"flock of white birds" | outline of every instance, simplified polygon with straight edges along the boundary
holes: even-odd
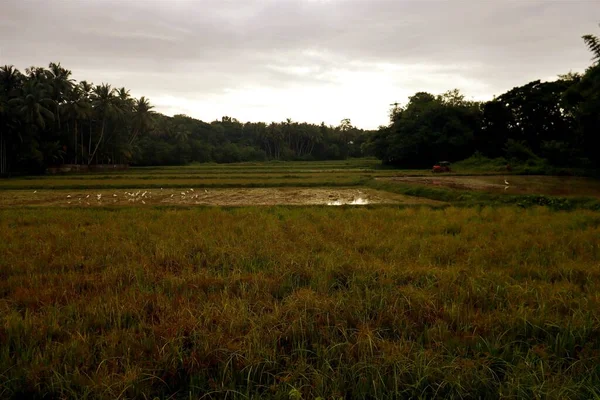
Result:
[[[106,198],[106,195],[103,199],[103,194],[99,193],[95,195],[96,201],[97,203],[102,204],[103,201],[109,203],[117,203],[120,198],[134,203],[138,202],[145,205],[147,200],[153,199],[153,195],[152,191],[146,190],[138,190],[134,192],[124,191],[121,196],[117,193],[113,193],[111,197]],[[175,194],[170,194],[170,196],[162,196],[162,201],[169,201],[169,199],[178,200],[189,200],[198,199],[205,196],[209,193],[207,189],[204,189],[204,196],[202,196],[192,188],[181,192],[179,196],[175,197]],[[67,204],[74,204],[72,203],[91,205],[90,201],[93,201],[93,196],[90,200],[91,194],[82,195],[84,194],[74,196],[74,195],[69,194],[66,196],[67,200]],[[164,190],[160,187],[160,191]],[[37,193],[37,189],[34,193]]]

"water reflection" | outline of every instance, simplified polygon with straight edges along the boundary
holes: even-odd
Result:
[[[369,204],[369,200],[362,198],[355,198],[350,201],[339,200],[331,201],[327,202],[327,205],[333,206],[348,205],[365,205]]]

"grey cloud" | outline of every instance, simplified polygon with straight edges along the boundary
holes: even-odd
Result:
[[[73,70],[78,79],[101,80],[128,87],[137,93],[162,93],[166,95],[195,96],[223,93],[226,88],[252,86],[284,88],[335,85],[334,71],[376,70],[379,63],[413,66],[414,79],[398,77],[405,86],[428,85],[428,75],[433,83],[449,80],[439,92],[453,87],[452,77],[460,77],[474,82],[492,95],[533,79],[549,77],[572,70],[581,70],[590,64],[590,57],[580,38],[582,34],[598,32],[597,23],[600,18],[600,3],[592,0],[456,0],[452,1],[352,0],[140,0],[118,1],[92,0],[74,1],[64,0],[46,1],[4,0],[0,7],[0,63],[9,63],[21,68],[56,61]],[[415,70],[423,65],[423,74]]]

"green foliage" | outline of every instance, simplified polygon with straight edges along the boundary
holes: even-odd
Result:
[[[504,151],[508,160],[513,161],[536,161],[540,158],[528,147],[524,141],[519,141],[512,139],[508,139],[505,144]]]
[[[596,63],[600,62],[600,40],[597,36],[593,35],[585,35],[582,37],[585,43],[593,54],[593,59]]]
[[[243,123],[230,116],[208,123],[183,115],[169,117],[156,113],[146,96],[133,100],[126,88],[115,89],[108,84],[94,85],[85,81],[77,83],[70,78],[72,72],[53,62],[47,68],[31,67],[24,75],[9,65],[0,69],[0,174],[5,175],[10,171],[39,173],[46,167],[62,163],[162,165],[184,165],[191,162],[209,162],[230,163],[247,161],[343,159],[368,155],[369,148],[363,146],[369,133],[354,127],[349,119],[344,119],[338,127],[294,122],[289,119],[280,123]],[[63,149],[60,155],[56,150],[57,146]]]
[[[398,103],[390,113],[391,121],[389,126],[381,127],[364,146],[386,164],[408,168],[415,167],[428,167],[441,160],[457,161],[467,158],[476,151],[489,158],[505,158],[511,162],[527,163],[530,167],[544,172],[544,168],[561,167],[597,169],[600,164],[600,157],[597,150],[600,146],[600,90],[599,41],[595,35],[585,35],[583,40],[594,54],[595,64],[587,70],[585,74],[571,73],[560,75],[556,81],[548,82],[534,81],[522,86],[514,88],[492,100],[481,104],[466,101],[456,89],[440,96],[419,92],[412,96],[405,107],[398,107]]]
[[[393,119],[391,125],[380,130],[372,139],[372,148],[376,155],[383,160],[384,164],[399,165],[409,167],[423,167],[430,166],[440,160],[459,160],[467,157],[473,153],[473,132],[479,128],[480,120],[479,104],[465,101],[463,96],[456,90],[437,96],[427,93],[420,92],[411,97],[406,107],[396,108],[392,114]]]

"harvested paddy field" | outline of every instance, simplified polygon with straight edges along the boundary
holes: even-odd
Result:
[[[115,174],[89,174],[15,178],[0,182],[0,398],[63,399],[297,399],[528,398],[579,399],[600,398],[600,284],[600,212],[569,197],[569,212],[527,201],[513,190],[595,196],[596,182],[575,178],[507,176],[511,187],[505,191],[503,176],[433,176],[423,170],[424,177],[395,177],[404,171],[379,170],[369,159],[349,162],[200,165],[178,168],[135,168]],[[513,205],[500,205],[496,198],[509,199]]]
[[[576,177],[501,175],[453,176],[431,175],[429,176],[411,176],[377,177],[376,180],[421,185],[466,190],[483,191],[496,193],[517,194],[525,195],[532,194],[559,196],[588,196],[600,198],[600,181],[596,179]]]

